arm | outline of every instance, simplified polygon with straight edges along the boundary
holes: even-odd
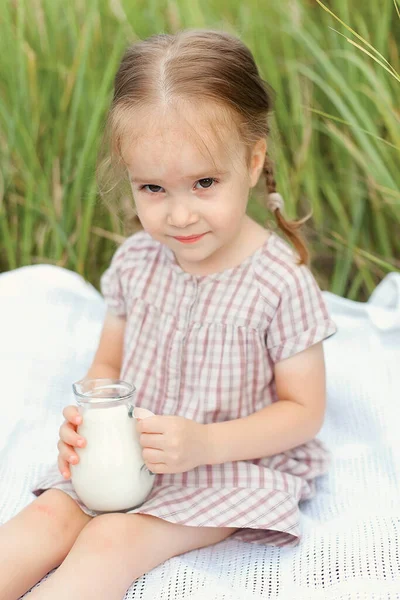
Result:
[[[267,457],[298,446],[314,438],[322,426],[324,417],[326,400],[325,381],[325,367],[322,341],[297,354],[275,364],[275,378],[278,401],[246,417],[219,423],[206,424],[207,454],[207,464],[218,464],[226,462]]]
[[[108,311],[106,315],[98,347],[91,366],[85,377],[86,379],[95,378],[119,378],[122,364],[124,336],[126,321],[123,317],[119,317]]]

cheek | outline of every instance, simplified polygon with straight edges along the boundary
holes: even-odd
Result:
[[[135,199],[135,205],[137,214],[142,224],[145,229],[151,229],[155,227],[160,220],[160,209],[148,202],[142,201],[140,199]]]
[[[238,224],[238,222],[242,219],[246,212],[247,202],[242,196],[238,196],[232,193],[225,198],[223,203],[216,207],[212,214],[211,219],[218,223],[220,229],[230,229]]]

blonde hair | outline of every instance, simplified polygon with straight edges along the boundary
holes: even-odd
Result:
[[[237,131],[247,150],[247,160],[251,155],[251,149],[257,140],[269,137],[268,113],[272,109],[274,92],[261,77],[251,52],[237,37],[222,31],[189,29],[173,34],[158,34],[133,44],[125,52],[115,77],[113,98],[107,120],[105,134],[107,139],[108,155],[98,170],[99,180],[103,183],[106,170],[111,166],[111,182],[120,172],[119,183],[127,179],[121,154],[121,145],[127,130],[127,119],[131,119],[138,109],[143,110],[162,105],[176,106],[181,101],[200,104],[200,108],[214,105],[237,126]],[[307,218],[297,221],[287,221],[277,206],[274,211],[276,223],[294,245],[299,255],[300,263],[307,263],[309,257],[306,245],[298,230]],[[263,170],[268,195],[276,192],[273,163],[266,152]]]

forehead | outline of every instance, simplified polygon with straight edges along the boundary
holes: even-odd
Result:
[[[244,150],[240,142],[236,125],[220,115],[211,115],[205,111],[192,111],[188,108],[184,112],[172,109],[136,112],[127,122],[121,141],[121,156],[130,174],[134,178],[138,176],[172,180],[185,178],[193,174],[231,170],[238,167],[243,162]]]

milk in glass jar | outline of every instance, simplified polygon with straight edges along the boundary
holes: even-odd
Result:
[[[135,390],[134,386],[121,380],[107,379],[86,379],[73,384],[73,389],[82,421],[77,430],[78,434],[86,439],[86,447],[75,449],[79,457],[79,463],[71,466],[71,479],[76,492],[81,501],[91,510],[102,512],[116,512],[134,508],[142,504],[149,494],[153,486],[155,475],[148,470],[142,458],[142,449],[136,429],[136,420],[133,415],[134,406],[132,401]]]

